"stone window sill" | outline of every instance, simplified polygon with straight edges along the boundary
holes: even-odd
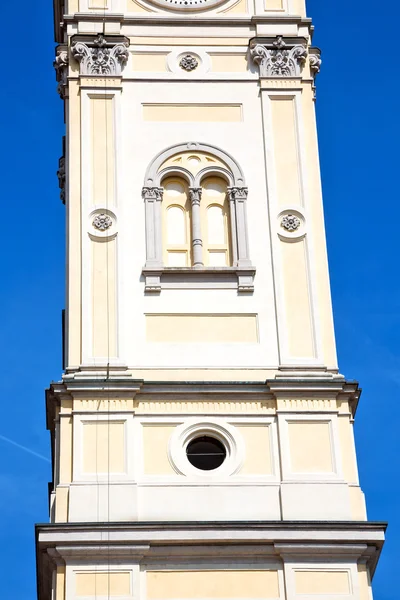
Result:
[[[142,273],[146,293],[159,293],[164,289],[235,289],[241,293],[254,293],[254,279],[256,270],[253,266],[247,267],[205,267],[200,269],[188,267],[144,267]]]

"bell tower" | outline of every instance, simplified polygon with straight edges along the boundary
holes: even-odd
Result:
[[[312,26],[303,0],[54,0],[57,83],[64,108],[66,131],[58,175],[66,211],[67,285],[64,336],[64,375],[46,391],[47,424],[51,434],[54,478],[50,486],[50,524],[37,525],[38,600],[301,600],[371,600],[371,582],[384,540],[385,524],[369,522],[358,477],[352,425],[361,391],[338,372],[326,250],[315,113],[315,80],[321,65],[320,51],[312,45]]]

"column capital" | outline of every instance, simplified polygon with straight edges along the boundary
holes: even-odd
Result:
[[[322,62],[320,49],[315,47],[311,47],[309,53],[309,58],[310,72],[313,79],[313,88],[314,100],[316,97],[316,86],[315,82],[317,74],[320,72]]]
[[[190,187],[189,189],[190,199],[192,206],[195,205],[200,205],[200,203],[202,195],[202,188],[200,187]]]
[[[247,200],[248,192],[248,188],[246,187],[228,187],[229,199],[232,201],[243,201]]]
[[[77,35],[72,38],[71,51],[73,56],[80,64],[80,75],[87,75],[119,76],[129,57],[129,40],[123,36],[104,36],[100,34],[96,36],[81,36]]]
[[[142,190],[142,198],[146,201],[162,201],[163,197],[163,188],[159,187],[143,187]]]
[[[259,67],[260,77],[295,77],[300,76],[307,57],[307,42],[305,38],[291,38],[280,36],[274,38],[253,38],[250,43],[250,54],[253,60]]]
[[[66,46],[58,46],[56,50],[56,57],[53,63],[56,73],[56,79],[58,83],[57,90],[62,100],[66,97],[66,93],[68,84],[68,75],[69,59],[68,50]]]

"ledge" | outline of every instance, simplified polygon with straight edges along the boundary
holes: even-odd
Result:
[[[241,293],[254,293],[254,279],[256,270],[253,266],[248,267],[210,267],[198,269],[187,267],[144,267],[142,273],[145,284],[145,293],[160,293],[162,289],[236,289]]]

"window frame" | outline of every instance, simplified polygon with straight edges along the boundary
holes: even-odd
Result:
[[[172,289],[196,287],[206,288],[233,288],[241,292],[253,292],[255,271],[250,260],[247,221],[247,203],[248,191],[241,168],[232,157],[220,149],[209,145],[197,143],[185,143],[168,148],[155,157],[147,170],[142,195],[145,205],[146,227],[146,262],[142,272],[145,284],[145,293],[160,293],[162,288]],[[175,176],[188,182],[192,212],[191,217],[193,223],[192,236],[192,267],[168,267],[164,263],[162,203],[164,192],[162,185],[164,179]],[[231,261],[232,266],[211,267],[204,265],[203,244],[201,229],[201,187],[203,180],[213,176],[223,178],[227,183],[230,229],[227,235],[230,239]],[[195,177],[189,170],[179,166],[172,166],[162,169],[162,165],[171,157],[188,151],[195,152],[204,152],[214,156],[224,163],[226,167],[211,165],[199,171]]]

